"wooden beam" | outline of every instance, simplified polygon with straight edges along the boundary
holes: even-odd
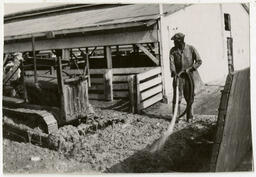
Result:
[[[152,76],[157,75],[161,73],[161,67],[157,67],[153,69],[139,74],[137,76],[139,81],[141,81]]]
[[[162,92],[162,85],[159,85],[146,91],[141,93],[141,100],[144,100],[160,92]]]
[[[141,31],[122,31],[110,33],[90,34],[92,35],[83,36],[83,35],[76,37],[68,37],[49,39],[45,39],[37,40],[37,50],[45,50],[58,49],[68,48],[91,47],[103,46],[114,45],[121,45],[137,43],[146,43],[157,42],[157,31],[155,30],[144,30],[146,31],[141,30]],[[18,41],[20,42],[15,42],[9,43],[5,42],[4,47],[4,53],[17,52],[31,51],[30,44],[31,46],[30,41]]]
[[[128,75],[122,75],[118,76],[113,76],[113,82],[127,82],[128,80]]]
[[[109,46],[105,46],[104,49],[105,57],[107,61],[107,67],[108,69],[112,69],[112,58],[111,47]]]
[[[128,91],[116,91],[114,92],[113,93],[113,97],[118,98],[128,98],[129,94]]]
[[[65,35],[69,33],[82,33],[96,31],[109,30],[116,29],[133,27],[137,27],[146,26],[144,22],[130,22],[132,23],[127,23],[108,25],[94,26],[81,28],[73,29],[54,30],[52,32],[56,35]],[[45,37],[47,33],[48,32],[40,32],[36,33],[30,34],[17,35],[5,36],[4,39],[5,41],[10,40],[16,40],[30,38],[33,36],[36,37]]]
[[[128,90],[128,83],[113,83],[113,90]]]
[[[130,75],[128,78],[129,95],[130,107],[130,111],[133,113],[135,113],[135,108],[136,110],[135,106],[136,106],[135,98],[136,94],[135,96],[136,92],[135,91],[135,77],[134,75]]]
[[[61,116],[60,114],[61,117],[65,116],[66,117],[65,105],[64,98],[64,83],[62,75],[62,68],[61,57],[56,58],[58,59],[57,64],[58,62],[57,69],[57,76],[58,86],[58,90],[60,97],[60,112]]]
[[[161,77],[157,77],[157,78],[152,79],[148,81],[144,82],[139,85],[139,91],[142,91],[154,86],[161,83],[162,81]]]
[[[33,61],[34,69],[34,83],[36,84],[38,82],[37,79],[37,72],[36,61],[35,46],[35,37],[32,37],[32,45],[33,59],[34,63]]]
[[[162,93],[158,93],[158,94],[147,100],[139,104],[139,110],[145,109],[146,108],[150,106],[163,99],[163,94]]]
[[[70,50],[68,49],[62,49],[62,59],[69,60],[70,58]]]
[[[147,50],[142,44],[135,44],[151,59],[156,65],[159,65],[159,61],[154,55],[153,56],[149,50],[148,52],[148,48]]]
[[[21,74],[21,78],[23,89],[23,97],[25,102],[28,102],[28,98],[27,91],[25,83],[25,74],[23,66],[23,62],[22,60],[20,64]]]
[[[113,101],[113,80],[112,69],[109,69],[104,75],[104,86],[105,90],[104,91],[105,99],[108,101]]]

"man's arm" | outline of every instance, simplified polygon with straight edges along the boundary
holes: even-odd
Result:
[[[169,55],[170,65],[171,75],[173,78],[176,73],[176,70],[174,60],[174,55],[173,57],[171,50]]]
[[[198,68],[199,68],[199,67],[202,63],[201,57],[200,56],[196,49],[193,47],[190,49],[192,50],[193,64],[192,69],[195,70]]]

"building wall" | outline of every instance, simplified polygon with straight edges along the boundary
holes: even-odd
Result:
[[[222,24],[220,20],[221,13],[220,10],[220,6],[216,4],[199,4],[190,6],[183,10],[181,10],[174,14],[170,15],[165,18],[165,23],[169,34],[166,38],[165,45],[168,45],[169,50],[173,45],[173,41],[169,40],[175,33],[180,32],[185,33],[185,42],[194,46],[198,51],[202,59],[203,63],[199,70],[200,75],[203,81],[206,82],[212,81],[222,77],[227,73],[227,61],[223,60],[223,46],[221,30],[222,28]]]
[[[185,42],[194,46],[198,51],[202,59],[203,63],[199,70],[200,76],[204,82],[209,82],[224,79],[228,72],[228,65],[226,49],[227,48],[224,27],[224,17],[223,13],[227,12],[231,14],[231,21],[232,35],[234,39],[234,57],[235,69],[240,69],[248,66],[249,62],[249,20],[248,15],[240,4],[228,4],[224,5],[216,4],[197,4],[188,7],[173,14],[167,16],[163,18],[164,24],[163,28],[165,31],[163,44],[165,60],[168,59],[170,47],[173,47],[173,43],[170,39],[175,33],[180,32],[185,33]]]
[[[236,3],[231,3],[233,4],[224,4],[222,5],[222,9],[223,13],[227,13],[230,14],[231,22],[231,35],[233,39],[233,44],[234,64],[234,69],[237,70],[243,69],[250,66],[250,52],[249,39],[250,41],[249,34],[249,15],[240,4]],[[229,35],[226,31],[224,35]]]

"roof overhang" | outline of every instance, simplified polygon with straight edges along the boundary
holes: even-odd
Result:
[[[98,25],[83,27],[72,29],[65,29],[53,31],[43,32],[37,33],[33,33],[21,35],[7,36],[4,37],[4,41],[20,40],[27,39],[34,37],[45,37],[47,38],[50,32],[53,36],[60,35],[68,35],[68,34],[92,32],[99,31],[108,30],[129,28],[142,27],[149,27],[153,25],[157,22],[158,18],[159,17],[152,19],[144,21],[123,23],[115,24]]]

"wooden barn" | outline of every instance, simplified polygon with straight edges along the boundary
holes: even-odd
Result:
[[[185,41],[190,44],[194,45],[201,55],[203,63],[199,70],[199,81],[208,82],[216,80],[225,76],[231,71],[244,68],[249,66],[249,14],[247,5],[237,4],[114,4],[84,4],[62,5],[11,14],[4,16],[4,53],[23,52],[31,53],[33,47],[36,54],[36,60],[41,61],[37,65],[37,78],[43,78],[47,75],[54,75],[51,68],[44,67],[44,61],[51,59],[52,51],[58,52],[64,62],[75,61],[72,67],[63,67],[63,72],[67,71],[72,74],[81,72],[83,65],[79,63],[86,53],[89,58],[89,68],[90,78],[89,99],[108,100],[129,98],[131,105],[137,105],[132,110],[141,110],[159,101],[170,102],[172,98],[172,89],[169,64],[169,51],[172,46],[171,36],[177,32],[182,32],[186,34]],[[33,76],[33,66],[26,69],[26,77]]]

